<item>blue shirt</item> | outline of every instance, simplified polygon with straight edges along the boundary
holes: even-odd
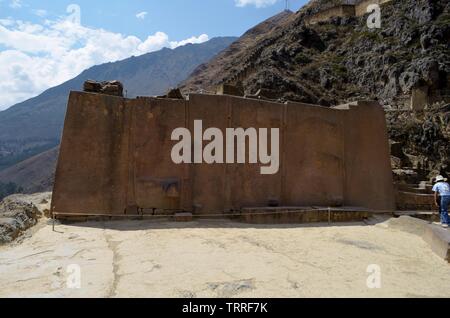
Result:
[[[450,186],[448,183],[444,182],[440,182],[434,185],[433,190],[435,192],[437,192],[441,195],[439,196],[450,196]]]

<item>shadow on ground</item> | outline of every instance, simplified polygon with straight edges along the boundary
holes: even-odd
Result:
[[[55,229],[58,233],[58,225],[61,224],[69,228],[73,227],[88,228],[98,228],[110,230],[125,231],[154,230],[181,229],[228,229],[232,228],[241,229],[282,229],[305,228],[340,227],[369,226],[384,222],[390,218],[388,216],[377,219],[372,218],[363,222],[320,223],[292,224],[255,224],[243,223],[227,219],[209,219],[197,220],[190,222],[174,222],[167,219],[155,220],[125,220],[103,221],[92,221],[76,223],[72,222],[62,222],[56,221],[55,225]]]

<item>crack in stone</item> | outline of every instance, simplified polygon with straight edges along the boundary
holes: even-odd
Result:
[[[51,250],[48,250],[44,251],[28,255],[21,257],[15,260],[18,261],[16,260],[21,260],[32,257],[39,255],[54,252]]]
[[[121,242],[117,242],[113,241],[111,236],[107,234],[105,234],[105,239],[109,248],[113,254],[112,262],[113,270],[112,272],[113,276],[113,281],[110,289],[108,294],[108,298],[112,298],[117,296],[117,292],[116,292],[119,281],[121,277],[122,276],[118,274],[119,270],[119,266],[118,264],[120,260],[120,256],[118,254],[117,248]]]
[[[295,264],[302,264],[325,272],[329,270],[331,268],[327,268],[323,266],[321,266],[317,264],[313,264],[307,261],[304,261],[293,258],[292,256],[286,253],[279,251],[272,247],[264,243],[255,241],[250,238],[246,236],[240,236],[240,240],[241,239],[249,244],[266,250],[270,252],[275,254],[280,255],[288,259]],[[285,265],[284,267],[290,270],[288,266]]]

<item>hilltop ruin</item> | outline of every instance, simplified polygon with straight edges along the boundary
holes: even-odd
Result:
[[[327,21],[335,17],[339,17],[343,18],[348,17],[360,17],[365,15],[368,13],[367,10],[370,5],[383,5],[396,0],[342,0],[340,1],[332,1],[325,6],[321,7],[320,6],[320,10],[316,9],[317,10],[309,12],[307,11],[309,15],[306,20],[306,24],[315,24],[323,21]]]

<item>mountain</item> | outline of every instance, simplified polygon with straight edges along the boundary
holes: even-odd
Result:
[[[246,51],[261,39],[271,32],[279,28],[283,25],[289,23],[289,19],[294,16],[293,12],[286,10],[266,20],[247,31],[236,41],[210,61],[197,67],[186,82],[182,83],[185,91],[198,91],[206,89],[214,91],[214,87],[207,85],[212,83],[217,84],[215,80],[223,76],[222,72],[226,72],[230,70],[234,63],[240,63],[235,59],[240,57],[241,53]]]
[[[56,87],[50,89],[38,96],[16,105],[0,113],[0,171],[15,164],[55,147],[59,144],[61,133],[63,126],[68,94],[71,90],[81,90],[85,80],[90,79],[102,81],[115,79],[123,82],[128,97],[135,97],[139,95],[157,95],[165,93],[168,88],[176,86],[183,80],[199,65],[209,60],[237,39],[233,37],[220,37],[201,44],[190,44],[174,49],[166,49],[136,57],[132,57],[121,61],[95,66],[83,72],[78,76]]]
[[[243,45],[218,56],[192,74],[184,83],[185,91],[212,90],[219,84],[242,85],[246,94],[277,100],[289,100],[329,106],[361,99],[377,100],[389,110],[387,114],[391,143],[401,148],[393,159],[393,166],[402,173],[412,171],[418,176],[417,180],[427,180],[438,172],[444,174],[450,172],[450,141],[447,129],[449,121],[447,104],[450,100],[450,2],[446,0],[393,0],[381,5],[381,28],[368,28],[368,14],[359,17],[354,14],[335,16],[326,16],[331,11],[323,11],[344,2],[336,0],[314,0],[273,29],[255,38],[254,42]],[[412,99],[422,101],[422,106],[430,104],[430,111],[421,109],[417,112],[411,112]],[[353,3],[367,5],[367,1],[353,1]],[[322,20],[316,23],[309,22],[318,18]]]
[[[21,188],[20,192],[31,193],[50,191],[53,185],[54,179],[54,173],[58,157],[59,147],[57,147],[44,152],[17,164],[2,171],[0,171],[0,180],[4,184],[11,183]]]
[[[95,66],[83,72],[78,76],[56,87],[50,89],[36,97],[14,106],[7,110],[0,113],[0,186],[6,189],[21,189],[26,193],[49,191],[52,187],[59,147],[60,137],[64,122],[68,93],[72,90],[81,90],[85,80],[90,79],[101,81],[115,79],[119,80],[124,84],[127,97],[159,95],[164,93],[171,87],[175,87],[183,80],[200,64],[206,62],[231,44],[237,38],[231,37],[220,37],[201,44],[190,44],[174,49],[166,49],[136,57],[132,57],[121,61]]]

